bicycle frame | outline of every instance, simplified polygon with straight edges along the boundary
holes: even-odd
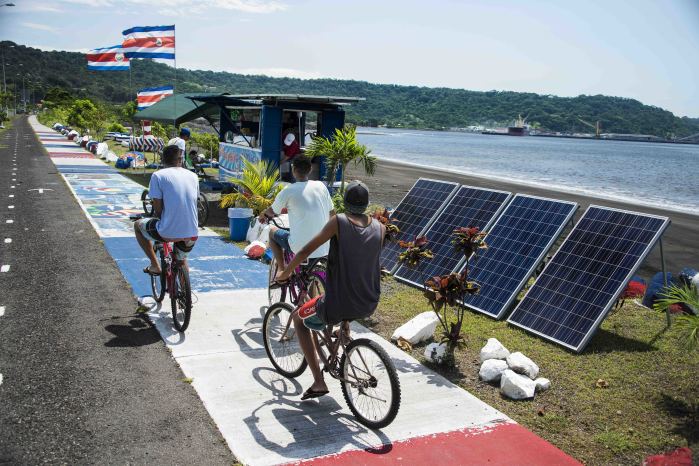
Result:
[[[351,336],[345,332],[344,320],[335,339],[332,331],[333,325],[327,325],[322,332],[317,330],[310,330],[315,343],[316,352],[324,366],[326,371],[334,378],[343,382],[358,386],[357,380],[359,380],[354,365],[351,366],[353,370],[355,380],[346,379],[340,372],[341,368],[339,367],[340,359],[340,348],[345,352],[347,346],[352,340]],[[300,306],[297,306],[291,314],[288,320],[283,333],[280,337],[280,341],[284,341],[291,326],[294,315],[298,314]],[[366,364],[362,355],[358,353],[362,363]],[[328,350],[327,356],[322,348],[324,345]]]
[[[157,242],[158,245],[163,248],[163,252],[165,257],[166,267],[166,290],[168,293],[174,288],[173,281],[175,276],[174,269],[175,264],[176,260],[173,255],[173,247],[171,243],[167,242]]]

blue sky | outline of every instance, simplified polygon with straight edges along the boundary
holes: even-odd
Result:
[[[514,1],[496,0],[471,1],[439,0],[423,1],[251,0],[14,0],[16,7],[0,7],[0,38],[39,48],[78,51],[120,43],[122,29],[139,25],[177,24],[177,67],[307,78],[325,77],[387,83],[485,90],[514,90],[566,96],[601,94],[629,97],[670,110],[679,116],[699,117],[699,0]]]

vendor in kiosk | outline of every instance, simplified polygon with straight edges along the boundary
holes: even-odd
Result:
[[[288,131],[284,137],[280,161],[280,172],[282,181],[293,182],[295,181],[291,169],[291,162],[301,151],[299,143],[295,135],[292,131]]]

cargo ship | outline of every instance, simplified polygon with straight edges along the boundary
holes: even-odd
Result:
[[[513,125],[507,127],[506,131],[490,130],[486,130],[482,131],[482,134],[491,135],[522,136],[526,136],[529,135],[529,125],[526,124],[526,119],[519,115],[515,121]]]

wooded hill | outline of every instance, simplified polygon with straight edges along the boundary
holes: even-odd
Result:
[[[545,130],[567,132],[595,132],[579,120],[601,121],[602,132],[651,134],[663,137],[683,137],[699,132],[699,119],[675,117],[671,112],[627,98],[597,95],[566,98],[548,95],[502,91],[479,92],[457,89],[377,84],[353,80],[276,78],[197,70],[177,69],[177,92],[282,93],[365,97],[367,101],[347,107],[348,122],[369,126],[385,125],[419,128],[442,129],[475,125],[504,126],[511,123],[518,115],[527,116],[530,124]],[[21,73],[25,74],[38,99],[52,86],[62,87],[77,95],[121,104],[133,98],[137,89],[174,83],[176,70],[163,64],[141,59],[132,62],[131,85],[129,89],[129,72],[102,72],[88,71],[84,54],[69,52],[47,52],[19,45],[8,49],[12,42],[1,42],[6,55],[8,87],[21,88]]]

